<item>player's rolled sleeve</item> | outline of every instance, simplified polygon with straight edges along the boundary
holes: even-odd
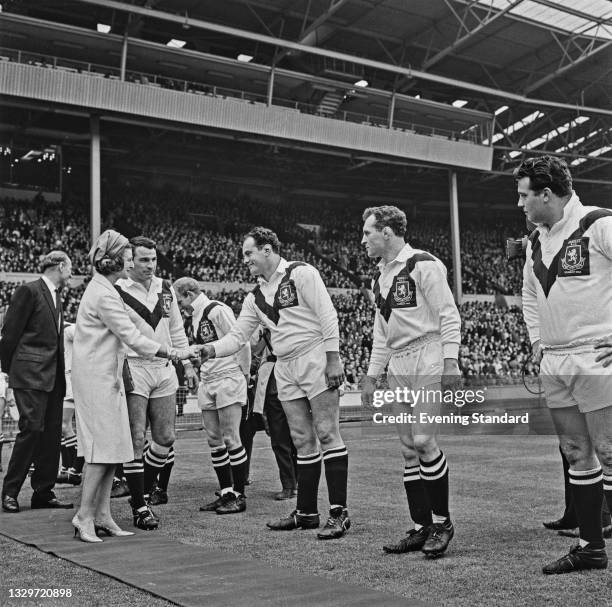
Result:
[[[228,308],[224,306],[216,306],[211,313],[210,317],[214,322],[222,331],[225,335],[229,334],[233,330],[237,323],[232,311]],[[236,359],[244,375],[248,374],[250,370],[250,364],[251,352],[250,343],[248,340],[243,347],[238,352],[237,359]],[[219,355],[215,345],[215,351],[219,357]]]
[[[320,326],[323,338],[324,348],[326,352],[339,352],[339,336],[338,317],[330,296],[320,275],[316,268],[309,266],[300,266],[295,273],[295,283],[304,301],[316,314],[320,322]]]
[[[169,327],[171,345],[176,348],[184,349],[189,346],[188,340],[184,328],[183,319],[178,304],[176,294],[173,288],[171,288],[173,298],[170,310]]]
[[[604,217],[595,222],[594,229],[595,245],[608,259],[612,260],[612,217]]]
[[[530,261],[531,251],[530,245],[528,245],[527,252],[527,258],[523,270],[522,305],[523,316],[527,327],[531,345],[540,339],[540,327],[538,309],[536,279],[533,270],[532,262]]]
[[[230,331],[219,340],[212,343],[217,358],[224,357],[233,355],[246,345],[253,333],[257,328],[261,322],[256,312],[253,295],[249,292],[243,303],[241,312]]]
[[[461,338],[461,319],[451,290],[448,284],[446,269],[440,261],[426,261],[417,264],[417,277],[421,288],[430,307],[439,315],[440,323],[440,330],[443,354],[444,358],[458,359],[458,355]]]
[[[386,366],[391,355],[391,350],[386,346],[387,338],[384,322],[382,316],[377,309],[375,317],[373,332],[373,342],[367,374],[369,376],[376,377],[380,376]]]

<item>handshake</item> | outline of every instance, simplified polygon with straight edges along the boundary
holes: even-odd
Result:
[[[193,358],[198,359],[202,362],[206,362],[209,358],[214,357],[214,350],[212,346],[204,344],[196,344],[183,349],[168,348],[166,356],[167,358],[174,362]]]

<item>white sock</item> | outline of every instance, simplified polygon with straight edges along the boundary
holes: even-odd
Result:
[[[225,495],[228,493],[235,493],[232,487],[228,487],[230,488],[225,488],[221,490],[221,496]]]
[[[581,538],[579,538],[579,544],[581,548],[583,548],[587,546],[589,542],[586,541]]]
[[[445,516],[437,515],[432,513],[432,519],[433,523],[444,523],[447,519],[447,517]]]
[[[418,531],[423,528],[423,525],[416,523],[415,522],[414,527],[415,531]]]

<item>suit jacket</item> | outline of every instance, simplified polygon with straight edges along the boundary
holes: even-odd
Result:
[[[0,360],[3,370],[9,374],[9,386],[13,388],[40,390],[46,392],[52,391],[57,380],[65,386],[64,369],[63,314],[58,314],[51,294],[42,278],[21,286],[15,291],[6,314],[1,333],[0,348]]]

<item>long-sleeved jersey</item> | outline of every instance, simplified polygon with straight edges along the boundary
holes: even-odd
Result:
[[[372,283],[376,308],[373,336],[373,344],[368,371],[368,375],[376,377],[381,374],[393,353],[404,349],[414,340],[428,333],[438,333],[441,337],[444,358],[457,358],[460,342],[460,316],[446,278],[446,268],[440,260],[430,254],[406,244],[394,260],[386,264],[382,259],[378,265],[378,271]]]
[[[337,313],[318,271],[312,266],[303,262],[289,262],[282,257],[269,282],[260,277],[256,288],[246,296],[236,325],[228,335],[213,343],[217,357],[227,356],[235,352],[245,344],[257,327],[261,324],[270,329],[272,347],[279,360],[291,360],[308,351],[317,345],[323,344],[325,351],[339,352],[339,334]]]
[[[130,318],[142,334],[159,343],[166,348],[173,347],[182,349],[188,347],[188,341],[184,330],[183,321],[174,291],[169,282],[153,276],[148,290],[141,284],[131,279],[119,279],[115,285],[125,304]],[[128,349],[127,353],[129,358],[140,358],[136,352]],[[161,359],[157,359],[151,364],[162,364]],[[142,361],[152,362],[148,358]],[[164,359],[163,364],[167,364]]]
[[[569,346],[595,343],[599,338],[612,334],[612,210],[583,206],[575,192],[564,208],[562,218],[549,229],[539,225],[532,233],[528,242],[523,273],[523,312],[531,343],[541,340],[544,346]]]
[[[223,303],[211,300],[201,292],[192,303],[193,312],[191,319],[194,343],[205,344],[213,342],[230,332],[236,323],[234,314],[229,306]],[[238,373],[248,376],[250,369],[251,350],[249,342],[233,356],[211,359],[201,366],[200,373],[202,380],[208,380]]]

